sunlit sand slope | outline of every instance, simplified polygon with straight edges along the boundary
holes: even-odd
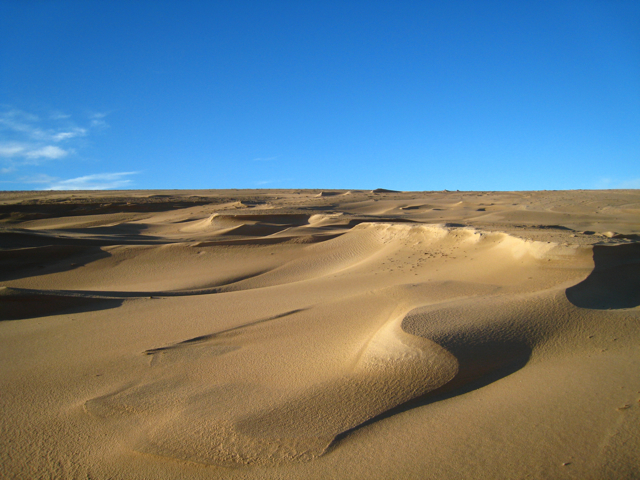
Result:
[[[77,196],[5,194],[0,230],[0,381],[2,477],[12,478],[638,478],[640,474],[640,352],[640,224],[640,195],[634,192],[406,193],[378,189],[373,191],[137,192],[102,192]]]

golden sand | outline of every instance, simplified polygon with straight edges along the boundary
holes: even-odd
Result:
[[[470,192],[394,192],[380,189],[372,191],[281,190],[80,192],[5,192],[0,194],[0,474],[1,478],[184,479],[286,478],[315,479],[498,479],[640,479],[640,191]]]

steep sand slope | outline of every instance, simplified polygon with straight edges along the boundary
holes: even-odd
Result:
[[[640,350],[640,195],[636,192],[405,192],[377,191],[128,192],[74,193],[4,194],[4,223],[0,228],[0,376],[2,477],[8,478],[638,478],[640,474]]]

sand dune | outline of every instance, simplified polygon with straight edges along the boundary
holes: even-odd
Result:
[[[372,191],[247,191],[48,193],[3,193],[0,211],[0,352],[3,478],[543,478],[615,479],[640,477],[640,355],[638,351],[640,311],[640,195],[635,191],[563,192],[396,192],[380,189]]]

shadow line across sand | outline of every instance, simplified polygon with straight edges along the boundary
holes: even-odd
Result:
[[[469,349],[463,357],[458,357],[459,365],[458,374],[448,383],[437,389],[392,408],[356,426],[337,435],[326,453],[338,447],[341,442],[360,429],[394,416],[417,408],[424,407],[478,390],[512,374],[525,367],[531,357],[531,350],[527,345],[515,343],[491,344],[480,345],[478,350]],[[487,356],[490,352],[493,357]]]
[[[165,351],[174,350],[180,348],[203,343],[219,338],[221,336],[236,333],[253,326],[275,320],[308,310],[304,308],[302,309],[297,309],[279,314],[235,327],[206,335],[202,335],[179,342],[172,345],[146,350],[143,354],[151,355]]]
[[[75,296],[66,296],[54,294],[48,294],[36,291],[0,287],[0,321],[11,320],[18,320],[43,317],[65,313],[78,313],[116,308],[122,305],[123,299]]]

